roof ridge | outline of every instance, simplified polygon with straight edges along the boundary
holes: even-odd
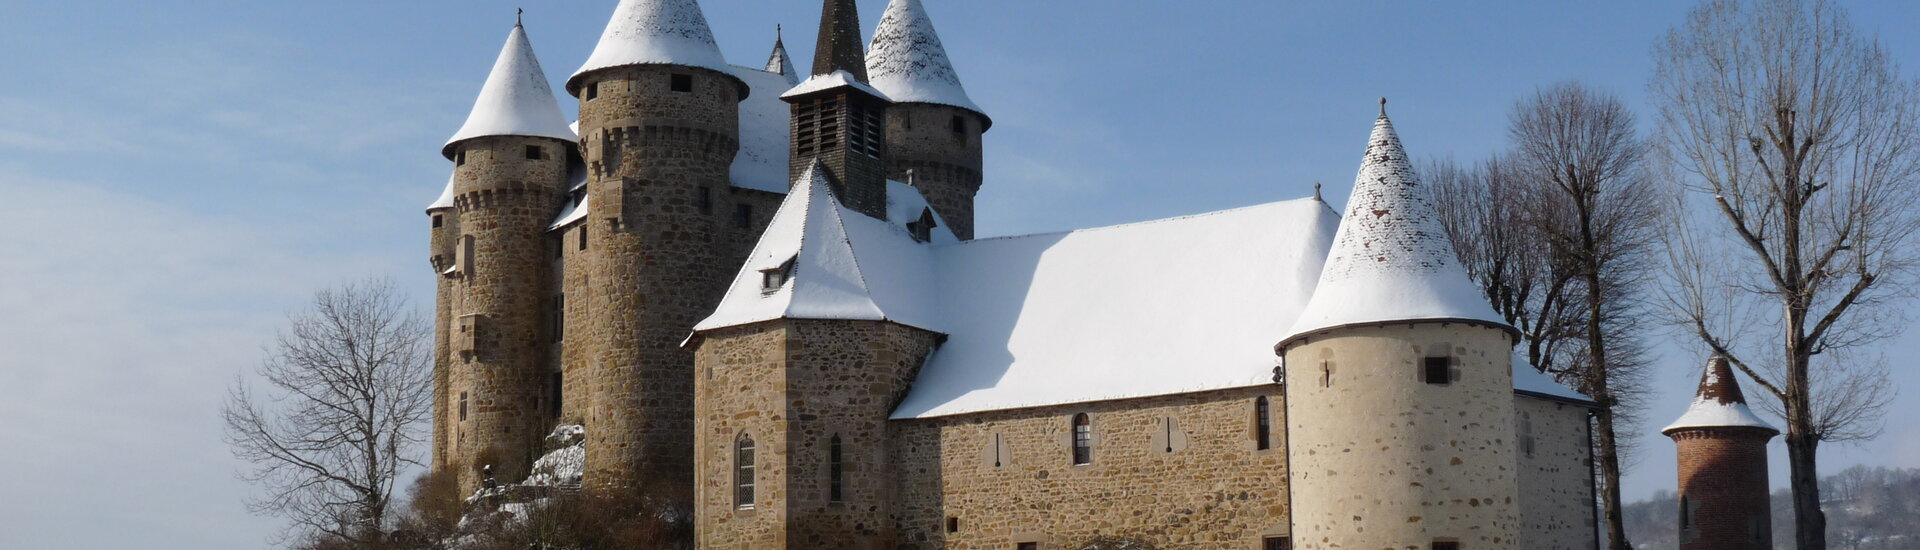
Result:
[[[1313,201],[1311,197],[1299,198],[1268,202],[1198,213],[1084,228],[979,238],[940,245],[936,246],[956,246],[971,243],[1054,235],[1095,232],[1194,219],[1221,215],[1283,204]],[[1337,216],[1339,212],[1332,212]]]

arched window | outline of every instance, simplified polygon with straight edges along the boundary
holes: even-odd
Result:
[[[1268,397],[1259,395],[1254,402],[1254,413],[1255,417],[1254,428],[1254,436],[1257,450],[1267,450],[1271,448],[1271,413]]]
[[[1091,463],[1091,431],[1090,420],[1087,414],[1083,413],[1073,416],[1072,424],[1073,464],[1083,465]]]
[[[739,509],[752,509],[754,505],[755,460],[754,451],[754,442],[748,434],[742,433],[737,440],[735,449],[736,505]]]
[[[829,502],[844,502],[843,483],[843,475],[844,469],[842,440],[837,434],[831,438],[829,452]]]

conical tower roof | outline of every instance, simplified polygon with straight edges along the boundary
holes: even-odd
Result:
[[[570,142],[578,140],[561,111],[522,26],[515,24],[465,123],[449,140],[443,150],[443,155],[453,158],[453,144],[468,139],[489,136],[521,136],[548,137]]]
[[[1693,402],[1686,413],[1673,423],[1662,430],[1663,434],[1685,429],[1727,427],[1763,429],[1777,434],[1778,430],[1754,414],[1748,406],[1729,362],[1723,357],[1715,356],[1710,359],[1704,371]]]
[[[986,117],[983,110],[972,101],[964,89],[921,0],[891,0],[878,25],[867,53],[866,66],[870,84],[898,103],[927,103],[947,105],[969,110]]]
[[[765,66],[765,71],[782,75],[786,77],[790,86],[800,83],[797,70],[790,59],[790,55],[784,45],[780,30],[777,25],[776,30],[776,42]]]
[[[440,209],[449,208],[454,207],[456,174],[451,175],[441,195],[425,209],[429,212]]]
[[[1385,111],[1383,98],[1381,115],[1377,118],[1345,212],[1313,295],[1283,344],[1319,331],[1355,325],[1422,320],[1475,322],[1513,331],[1470,281],[1440,223],[1430,192],[1417,177]]]
[[[860,82],[867,82],[865,55],[864,49],[859,40],[859,27],[856,0],[824,0],[811,75],[825,75],[845,70]]]
[[[581,76],[594,70],[633,65],[674,65],[704,68],[731,76],[729,66],[718,48],[711,30],[696,0],[621,0],[587,62],[568,79],[567,90],[577,95]]]

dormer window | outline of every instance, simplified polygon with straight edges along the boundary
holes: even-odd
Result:
[[[927,242],[931,240],[932,229],[938,225],[930,209],[923,209],[918,221],[910,222],[906,226],[912,238],[917,242]]]
[[[693,78],[691,74],[670,74],[670,90],[674,92],[691,92],[693,88]]]
[[[777,267],[761,270],[762,276],[762,291],[763,295],[775,293],[790,279],[794,269],[796,258],[790,258]]]

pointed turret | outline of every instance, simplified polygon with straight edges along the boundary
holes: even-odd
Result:
[[[921,0],[891,0],[878,25],[867,53],[866,69],[870,84],[897,103],[932,103],[962,108],[979,115],[984,125],[990,125],[991,121],[966,93],[928,14]]]
[[[1777,434],[1778,430],[1760,418],[1751,411],[1730,365],[1726,358],[1717,356],[1710,359],[1704,371],[1693,402],[1686,413],[1661,431],[1669,435],[1678,430],[1706,428],[1755,428]]]
[[[567,85],[568,92],[579,96],[582,75],[598,70],[633,65],[674,65],[704,68],[726,75],[732,75],[730,69],[696,0],[621,0],[595,48],[586,63],[569,78]],[[746,84],[740,83],[742,98],[746,92]]]
[[[846,71],[862,82],[868,81],[864,51],[859,37],[860,31],[857,12],[856,0],[826,0],[822,13],[812,70],[812,75],[826,75],[838,71]]]
[[[578,139],[563,116],[522,26],[516,22],[464,125],[452,136],[443,148],[443,155],[452,160],[457,142],[480,137],[506,136],[548,137],[572,143]]]
[[[799,83],[797,70],[792,63],[788,52],[784,45],[780,27],[776,25],[776,42],[765,66],[765,71],[782,75],[786,77],[789,85],[795,85]]]
[[[1767,442],[1780,432],[1750,411],[1728,359],[1716,356],[1708,361],[1692,404],[1684,415],[1661,431],[1676,443],[1679,517],[1678,548],[1682,550],[1724,550],[1752,548],[1772,548],[1771,537],[1767,456]]]
[[[1312,298],[1282,344],[1324,330],[1348,326],[1403,321],[1456,321],[1484,324],[1513,332],[1469,279],[1441,225],[1429,190],[1417,178],[1381,101],[1381,112],[1376,121],[1346,209]]]

